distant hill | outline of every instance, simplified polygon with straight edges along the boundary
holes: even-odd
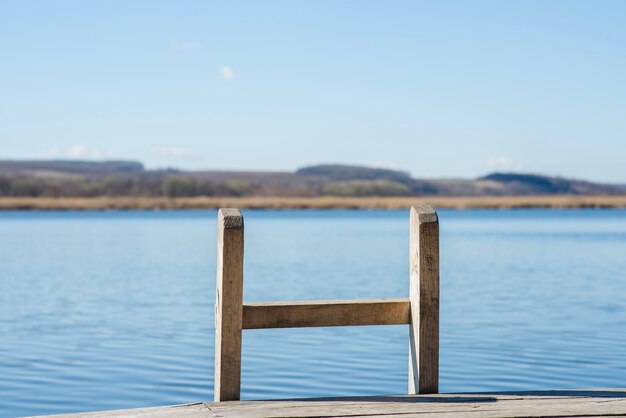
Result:
[[[89,161],[55,160],[35,160],[27,161],[5,160],[0,160],[0,173],[49,176],[74,174],[83,175],[97,175],[117,173],[137,173],[145,171],[142,163],[134,161],[103,161],[99,162]]]
[[[30,161],[0,161],[0,196],[66,196],[70,197],[115,196],[167,196],[172,197],[195,196],[373,196],[509,196],[571,194],[575,195],[626,194],[626,187],[533,174],[495,173],[476,179],[414,179],[407,172],[385,169],[351,165],[327,164],[305,167],[292,172],[214,171],[148,170],[139,161],[94,161],[34,160]]]
[[[302,174],[320,176],[325,178],[327,182],[348,184],[363,180],[391,182],[395,186],[404,185],[402,194],[399,187],[394,187],[395,194],[416,195],[436,195],[440,196],[521,195],[572,194],[576,195],[591,194],[621,194],[626,193],[626,186],[612,185],[532,174],[506,173],[493,173],[475,180],[455,179],[415,179],[405,172],[383,169],[356,166],[334,165],[318,165],[297,170],[295,174]]]
[[[530,174],[508,173],[493,173],[479,179],[479,180],[495,182],[499,184],[501,188],[512,194],[581,194],[618,194],[626,192],[626,188],[622,186],[610,185],[595,183],[584,181]]]
[[[387,169],[346,165],[334,164],[332,165],[319,165],[301,168],[296,171],[296,174],[303,175],[323,176],[335,180],[372,180],[376,179],[381,180],[387,180],[404,182],[408,182],[412,181],[410,174],[406,172]]]

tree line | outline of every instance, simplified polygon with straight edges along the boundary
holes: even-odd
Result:
[[[244,196],[344,196],[348,197],[365,196],[404,196],[417,194],[415,190],[404,184],[387,180],[322,180],[293,183],[276,180],[227,179],[217,180],[202,176],[186,174],[115,174],[91,177],[66,175],[54,177],[48,177],[7,175],[0,173],[0,197],[99,197],[103,196],[120,197],[138,196],[153,197],[182,197],[215,196],[233,197]]]
[[[182,175],[152,176],[122,175],[112,175],[101,177],[86,178],[82,177],[77,178],[67,177],[57,178],[21,176],[9,176],[0,174],[0,196],[23,197],[76,197],[123,196],[177,197],[212,196],[242,196],[252,194],[258,186],[247,181],[235,180],[213,181],[209,179]]]

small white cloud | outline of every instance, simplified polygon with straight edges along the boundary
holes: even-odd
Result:
[[[390,162],[384,162],[378,161],[371,164],[372,169],[373,168],[385,169],[390,170],[398,170],[399,168],[397,164]]]
[[[77,144],[66,148],[56,147],[52,147],[44,154],[48,158],[58,158],[81,159],[100,159],[113,157],[114,153],[110,150],[102,150],[88,147],[81,144]]]
[[[184,51],[189,51],[201,48],[202,46],[200,43],[192,41],[188,41],[182,42],[173,41],[169,43],[169,45],[173,50]]]
[[[70,147],[67,153],[70,157],[77,158],[81,158],[87,156],[88,152],[87,148],[83,145],[75,145],[71,147]]]
[[[513,171],[519,171],[523,169],[524,165],[508,156],[498,155],[500,156],[491,156],[487,159],[486,163],[490,170]]]
[[[221,78],[227,81],[231,81],[235,78],[235,74],[231,67],[227,66],[223,66],[221,69]]]
[[[151,154],[156,155],[161,157],[165,157],[178,159],[195,160],[202,159],[199,155],[190,150],[186,148],[178,147],[158,147],[150,150]]]

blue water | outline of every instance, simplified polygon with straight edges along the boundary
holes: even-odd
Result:
[[[0,212],[0,416],[9,416],[137,407],[212,400],[213,379],[213,312],[216,248],[216,212],[106,212],[74,213]],[[626,210],[513,211],[441,211],[441,390],[446,392],[606,387],[624,387],[626,372]],[[384,297],[406,297],[408,286],[408,211],[246,211],[245,297],[246,301]],[[406,392],[408,332],[406,326],[244,331],[243,348],[242,398],[246,399],[401,393]]]

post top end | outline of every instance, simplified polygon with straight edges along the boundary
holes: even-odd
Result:
[[[225,229],[242,229],[244,225],[243,217],[239,209],[233,208],[220,208],[218,212],[218,224],[222,226]]]
[[[411,207],[411,217],[415,216],[420,224],[431,223],[438,223],[438,217],[437,213],[431,206],[427,205],[419,205]]]

